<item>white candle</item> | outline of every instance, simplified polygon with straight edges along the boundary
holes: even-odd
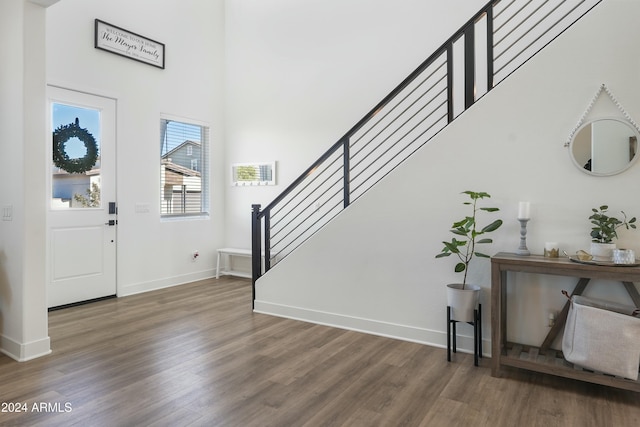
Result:
[[[556,242],[545,242],[545,249],[548,251],[550,251],[558,248],[558,243]]]
[[[518,215],[517,219],[530,219],[530,203],[528,202],[520,202],[519,205]]]

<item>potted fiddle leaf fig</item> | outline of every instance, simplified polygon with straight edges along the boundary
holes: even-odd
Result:
[[[498,229],[504,221],[497,219],[482,227],[478,223],[479,214],[483,212],[490,213],[497,212],[500,208],[479,206],[478,202],[483,199],[492,197],[485,192],[465,191],[461,193],[467,195],[470,200],[462,203],[470,207],[471,213],[462,219],[454,222],[450,230],[455,236],[449,241],[443,241],[444,246],[440,253],[436,255],[436,259],[453,255],[459,259],[454,268],[455,273],[463,273],[462,283],[447,284],[447,292],[448,304],[451,309],[453,320],[468,322],[473,320],[474,312],[479,300],[480,286],[468,284],[467,280],[470,264],[474,257],[489,258],[487,254],[478,250],[477,246],[489,244],[494,241],[486,235]]]
[[[620,219],[608,215],[608,205],[601,205],[598,209],[592,208],[592,214],[589,218],[593,225],[590,235],[592,239],[591,244],[591,255],[595,261],[611,261],[613,256],[613,251],[616,247],[614,240],[618,238],[617,230],[623,226],[627,229],[636,229],[636,216],[628,219],[624,211],[621,211],[623,217]]]

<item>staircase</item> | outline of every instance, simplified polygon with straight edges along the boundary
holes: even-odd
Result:
[[[355,125],[267,206],[252,205],[252,275],[255,301],[255,282],[266,272],[382,179],[427,142],[600,2],[602,0],[495,0],[488,3]]]

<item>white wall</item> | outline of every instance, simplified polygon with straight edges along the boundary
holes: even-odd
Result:
[[[255,203],[266,205],[345,133],[464,23],[485,4],[485,0],[459,2],[453,7],[448,2],[417,0],[303,0],[272,0],[266,1],[235,0],[226,2],[226,90],[226,159],[229,164],[273,160],[278,162],[277,187],[230,187],[230,173],[225,174],[227,185],[227,245],[248,248],[250,244],[250,206]]]
[[[223,124],[224,1],[183,0],[177,1],[137,0],[133,1],[62,0],[47,10],[47,83],[117,99],[117,197],[119,206],[117,276],[119,296],[190,281],[214,275],[216,249],[224,243],[224,174]],[[159,213],[160,119],[161,113],[209,125],[211,130],[211,215],[209,219],[161,222]],[[94,22],[96,18],[163,43],[166,47],[166,69],[160,69],[94,48]],[[150,205],[149,213],[135,213],[137,203]],[[195,249],[201,253],[198,262],[192,262],[190,256]]]
[[[631,0],[609,0],[600,6],[446,129],[416,155],[338,217],[323,230],[257,282],[257,310],[443,346],[446,342],[445,283],[460,281],[453,271],[453,259],[435,260],[452,222],[466,214],[460,193],[466,189],[490,192],[492,204],[499,207],[505,224],[496,234],[491,252],[516,250],[519,242],[518,201],[531,201],[532,219],[529,224],[528,245],[534,254],[542,252],[545,241],[556,241],[570,253],[589,246],[591,208],[608,203],[612,210],[640,216],[640,204],[634,188],[640,177],[640,166],[636,165],[623,174],[610,177],[588,177],[571,163],[564,144],[602,82],[607,85],[633,118],[640,119],[639,55],[640,42],[634,35],[635,19],[640,13],[640,4]],[[291,154],[285,155],[282,146],[297,147],[295,137],[284,119],[288,112],[297,119],[293,124],[308,122],[311,142],[299,149],[313,159],[317,139],[330,139],[331,133],[347,128],[361,111],[365,90],[385,91],[393,70],[385,66],[385,72],[372,72],[373,76],[350,76],[354,96],[337,112],[327,106],[343,103],[339,89],[333,101],[314,106],[313,89],[297,100],[297,92],[280,88],[279,101],[262,123],[256,109],[244,123],[256,138],[264,128],[263,150],[288,160],[282,168],[292,168]],[[509,339],[538,345],[546,333],[548,310],[559,310],[564,303],[560,290],[574,288],[575,280],[521,274],[514,278],[516,286],[509,288]],[[487,259],[474,263],[471,281],[483,286],[485,348],[488,352],[490,268]],[[231,137],[238,147],[229,148],[229,159],[250,155],[248,135],[243,135],[236,117],[230,116]],[[621,285],[602,283],[589,287],[586,294],[624,301]],[[345,89],[349,77],[334,77],[328,54],[316,57],[316,64],[325,64],[324,85]],[[640,250],[639,234],[622,232],[618,246]],[[278,37],[278,51],[287,53],[302,42],[298,40],[283,46],[284,37]],[[283,76],[291,67],[293,56],[272,74]],[[412,23],[414,12],[392,22]],[[298,116],[309,108],[319,120]],[[232,193],[228,199],[236,203],[246,196]],[[394,58],[400,48],[380,55]],[[255,202],[266,196],[261,193],[252,195]],[[263,40],[269,40],[270,33],[265,28]],[[240,235],[239,225],[229,222]],[[257,84],[258,73],[251,73]],[[318,31],[316,41],[324,35]]]
[[[9,0],[0,3],[0,53],[4,61],[0,75],[0,179],[0,205],[11,212],[11,219],[0,222],[0,350],[18,360],[26,360],[46,354],[50,351],[47,327],[46,299],[43,289],[45,275],[44,264],[44,227],[45,221],[44,200],[45,146],[42,138],[45,133],[44,121],[45,67],[43,52],[45,44],[45,9],[24,0]]]

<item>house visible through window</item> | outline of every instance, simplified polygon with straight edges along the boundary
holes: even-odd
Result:
[[[196,124],[166,119],[161,119],[161,178],[161,216],[168,217],[198,215],[207,214],[209,209],[208,180],[208,127]]]

